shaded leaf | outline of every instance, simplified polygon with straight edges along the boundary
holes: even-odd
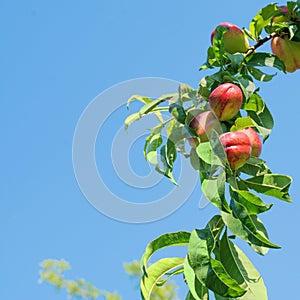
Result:
[[[243,205],[246,209],[249,215],[255,215],[267,211],[271,208],[273,204],[268,204],[263,202],[261,198],[254,194],[248,191],[240,190],[236,190],[231,187],[231,195],[233,199]]]
[[[245,165],[240,168],[239,167],[239,172],[242,172],[249,175],[253,176],[257,176],[261,175],[268,174],[272,173],[268,166],[265,163],[265,161],[259,158],[254,157],[250,157],[250,158]]]
[[[223,296],[224,297],[239,297],[245,294],[246,290],[239,285],[237,281],[228,274],[223,265],[220,261],[211,258],[210,263],[211,267],[207,277],[207,281],[206,284],[208,288],[219,295]]]
[[[254,300],[252,299],[268,300],[266,288],[264,284],[263,280],[260,274],[247,257],[238,247],[229,240],[226,234],[224,234],[221,241],[220,246],[221,261],[229,274],[234,278],[247,289],[247,292],[239,299],[244,300]]]
[[[257,80],[265,82],[271,81],[273,78],[273,77],[277,75],[277,73],[273,74],[267,74],[258,69],[254,67],[249,67],[248,69],[252,76]]]
[[[271,132],[274,125],[274,121],[272,116],[269,110],[265,104],[263,111],[260,112],[248,111],[248,114],[253,120],[256,124],[255,128],[256,127],[261,135],[263,136],[263,140],[265,141],[269,136]]]
[[[176,103],[174,103],[169,106],[169,111],[174,118],[179,122],[183,124],[185,124],[186,114],[184,108],[180,105]]]

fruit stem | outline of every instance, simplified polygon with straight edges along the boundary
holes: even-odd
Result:
[[[255,52],[255,50],[273,38],[280,35],[277,34],[279,33],[274,32],[272,33],[266,37],[262,39],[258,40],[258,41],[254,46],[250,46],[246,53],[244,54],[245,56],[245,58],[249,56],[250,55]]]

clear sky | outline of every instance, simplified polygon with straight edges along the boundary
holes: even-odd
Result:
[[[161,77],[188,83],[196,88],[200,79],[205,75],[198,72],[198,68],[205,59],[211,31],[220,22],[227,21],[246,27],[260,7],[270,2],[264,0],[242,3],[238,0],[220,1],[156,1],[133,0],[89,1],[27,1],[3,0],[0,4],[1,57],[1,83],[0,96],[2,105],[0,123],[2,141],[1,145],[0,274],[1,298],[9,300],[31,299],[35,300],[65,299],[65,293],[56,294],[53,287],[38,284],[38,263],[47,258],[67,259],[74,269],[66,274],[71,278],[83,277],[100,288],[119,292],[126,299],[139,299],[138,291],[134,290],[134,284],[123,271],[122,263],[139,259],[146,245],[150,240],[167,231],[190,230],[203,227],[215,211],[212,205],[199,209],[200,190],[196,188],[186,203],[173,214],[158,221],[144,224],[131,224],[117,221],[101,214],[86,200],[77,183],[72,166],[72,142],[77,122],[84,109],[97,95],[114,85],[124,81],[142,77]],[[243,248],[261,272],[268,288],[270,300],[294,299],[293,293],[299,283],[299,257],[298,253],[299,231],[297,224],[299,217],[299,135],[298,130],[300,105],[299,98],[300,71],[286,75],[279,74],[271,83],[260,84],[261,92],[275,118],[275,127],[263,150],[262,156],[275,173],[291,175],[295,179],[290,192],[295,203],[289,204],[274,200],[275,204],[271,210],[262,217],[269,231],[271,240],[283,246],[282,250],[271,250],[266,257],[257,256],[246,244]],[[150,189],[122,190],[120,180],[112,175],[107,162],[101,172],[113,192],[126,195],[128,201],[136,202],[147,201],[148,195],[153,193]],[[142,175],[147,166],[142,158],[142,143],[140,139],[132,146],[134,153],[129,155],[133,170]],[[118,122],[103,127],[103,139],[108,141],[117,133],[127,113],[124,109],[116,113]],[[97,141],[97,164],[110,161],[110,145]],[[162,179],[158,194],[172,187],[167,180]],[[183,286],[179,293],[183,300],[184,291]],[[103,107],[109,104],[103,101]]]

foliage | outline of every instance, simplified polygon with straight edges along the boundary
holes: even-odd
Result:
[[[112,293],[102,290],[100,290],[90,283],[86,282],[84,279],[72,280],[66,280],[63,273],[71,268],[70,264],[64,260],[57,260],[49,259],[41,262],[40,278],[39,283],[45,282],[55,286],[56,290],[65,289],[69,298],[77,297],[75,298],[93,299],[91,300],[97,299],[102,295],[101,299],[112,300],[122,300],[121,296],[117,292]],[[177,286],[172,280],[162,286],[154,288],[151,298],[153,300],[178,300],[176,290]],[[133,261],[133,262],[124,264],[125,271],[131,276],[138,285],[142,275],[139,261]]]
[[[179,153],[190,158],[193,168],[198,171],[203,193],[209,201],[219,209],[220,213],[212,218],[204,229],[195,229],[191,233],[179,232],[164,234],[148,244],[142,259],[143,274],[140,284],[142,298],[146,300],[150,299],[155,287],[163,284],[174,275],[182,274],[189,289],[186,299],[209,299],[209,289],[213,292],[216,299],[238,299],[245,300],[255,299],[264,300],[268,299],[266,288],[260,274],[242,251],[233,243],[236,237],[246,241],[258,254],[265,255],[270,248],[277,249],[281,247],[269,240],[267,230],[257,215],[270,210],[273,204],[263,202],[263,197],[268,196],[288,202],[292,201],[288,191],[292,180],[288,175],[274,174],[263,159],[252,156],[245,165],[237,170],[231,170],[217,132],[213,132],[208,142],[202,142],[188,153],[186,140],[190,138],[198,139],[197,135],[189,126],[192,119],[199,113],[210,109],[208,101],[211,91],[223,83],[230,82],[239,86],[243,93],[242,111],[229,121],[221,122],[223,131],[235,131],[250,127],[255,128],[265,143],[270,135],[274,124],[273,118],[267,105],[256,86],[257,82],[270,82],[277,73],[269,74],[264,71],[268,67],[285,72],[285,64],[274,54],[256,51],[259,47],[276,36],[288,34],[290,39],[297,40],[300,35],[300,17],[299,2],[289,1],[287,5],[290,16],[288,20],[275,18],[283,15],[277,4],[271,4],[261,9],[251,22],[248,29],[244,29],[246,36],[255,42],[255,46],[250,46],[247,52],[231,54],[224,51],[224,34],[228,31],[225,27],[217,26],[212,45],[208,48],[206,61],[199,70],[217,70],[216,72],[202,78],[197,89],[185,84],[180,85],[177,93],[164,95],[157,99],[152,99],[146,96],[135,95],[128,100],[128,107],[132,101],[139,101],[144,104],[140,111],[129,116],[125,121],[125,127],[149,114],[156,114],[159,124],[152,129],[144,144],[144,156],[148,161],[156,166],[156,170],[177,184],[172,172]],[[149,266],[148,262],[153,253],[162,248],[185,245],[189,248],[185,257],[171,257],[163,258]],[[163,138],[163,129],[166,129],[167,139]],[[268,34],[265,38],[260,37],[264,31]],[[168,111],[172,116],[165,117]]]

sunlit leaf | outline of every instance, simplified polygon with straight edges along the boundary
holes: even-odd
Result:
[[[147,246],[142,258],[141,262],[145,270],[147,268],[147,264],[150,258],[153,254],[155,252],[161,249],[171,246],[184,246],[188,244],[190,236],[190,233],[185,231],[178,231],[180,232],[167,233],[162,235],[150,242]]]
[[[252,189],[259,193],[260,193],[277,198],[285,201],[290,202],[292,201],[288,192],[292,181],[292,178],[289,176],[277,174],[266,174],[264,175],[258,176],[250,178],[246,180],[244,180],[244,182],[248,188]]]
[[[167,273],[171,271],[172,269],[177,268],[181,266],[183,266],[184,260],[184,258],[179,258],[173,257],[175,258],[165,258],[161,259],[150,266],[147,270],[147,274],[142,277],[140,286],[141,290],[142,298],[145,300],[150,300],[151,293],[153,289],[161,278],[163,276]]]

